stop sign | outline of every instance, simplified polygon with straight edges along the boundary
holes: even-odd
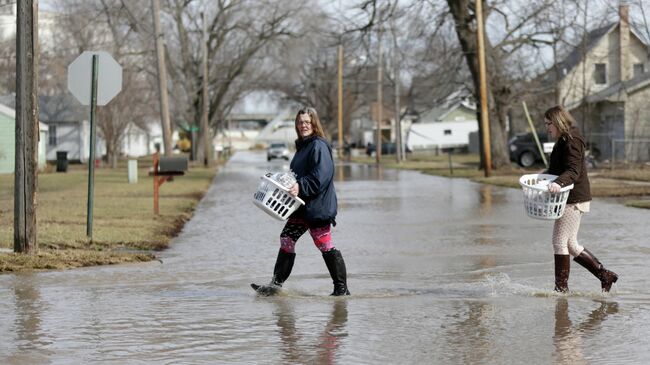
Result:
[[[104,51],[85,51],[68,66],[68,88],[73,95],[84,105],[90,105],[91,101],[92,65],[92,55],[99,55],[98,68],[97,99],[97,105],[105,105],[111,100],[120,92],[122,85],[122,67],[114,60],[110,54]]]

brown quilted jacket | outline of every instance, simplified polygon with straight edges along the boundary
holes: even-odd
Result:
[[[570,128],[570,136],[563,136],[558,139],[554,146],[551,154],[549,167],[547,171],[549,174],[558,175],[558,178],[554,181],[563,187],[574,183],[574,187],[570,192],[568,197],[567,204],[571,204],[589,201],[592,199],[590,192],[590,185],[587,173],[587,169],[584,157],[585,149],[585,143],[577,127]]]

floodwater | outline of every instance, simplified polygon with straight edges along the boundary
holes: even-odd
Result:
[[[266,162],[263,153],[237,153],[219,174],[190,222],[168,250],[161,253],[161,262],[0,276],[0,364],[378,364],[511,364],[650,364],[650,290],[645,279],[650,275],[649,211],[627,208],[611,200],[596,200],[582,222],[581,242],[621,277],[610,294],[600,294],[599,282],[577,264],[572,265],[569,296],[553,294],[553,255],[550,243],[552,223],[526,218],[519,190],[476,184],[463,179],[440,178],[407,171],[383,170],[361,165],[338,166],[336,184],[340,207],[333,238],[347,261],[351,297],[329,298],[332,286],[323,260],[307,235],[298,242],[296,264],[281,296],[270,298],[257,297],[248,283],[269,281],[279,244],[281,224],[251,204],[261,174],[288,168],[287,162]]]

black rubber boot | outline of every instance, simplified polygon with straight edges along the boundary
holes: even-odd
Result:
[[[275,264],[273,276],[269,285],[263,285],[251,284],[251,287],[256,290],[259,294],[267,296],[273,295],[277,293],[288,278],[292,270],[294,264],[296,253],[288,253],[280,249]]]
[[[554,255],[555,269],[555,291],[558,292],[564,293],[568,292],[568,282],[570,271],[570,255],[558,255]]]
[[[612,286],[618,279],[618,275],[615,273],[604,268],[601,262],[586,249],[584,249],[581,254],[575,257],[574,261],[578,263],[584,267],[601,281],[601,287],[603,292],[609,292]]]
[[[331,277],[333,281],[334,289],[331,295],[335,296],[350,295],[347,285],[347,278],[346,267],[341,252],[335,248],[322,254]]]

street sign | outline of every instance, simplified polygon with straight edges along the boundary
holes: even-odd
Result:
[[[85,51],[68,66],[68,88],[73,95],[84,105],[91,105],[92,61],[92,55],[99,55],[97,90],[97,105],[101,106],[105,105],[117,95],[121,91],[122,83],[122,67],[114,60],[110,54],[104,51]]]

